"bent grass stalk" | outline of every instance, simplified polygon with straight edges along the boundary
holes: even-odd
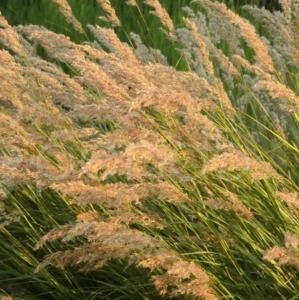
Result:
[[[5,295],[30,299],[145,299],[255,299],[290,299],[298,294],[298,237],[299,214],[295,205],[298,194],[298,113],[296,109],[296,84],[288,84],[289,69],[285,68],[293,51],[276,56],[281,41],[265,42],[250,23],[224,5],[202,0],[199,4],[209,12],[201,9],[185,18],[186,28],[175,28],[159,1],[145,1],[177,40],[189,70],[182,72],[168,65],[161,52],[141,44],[139,49],[134,49],[119,40],[113,30],[89,25],[90,41],[81,44],[37,25],[10,26],[1,15],[0,42],[0,79],[4,88],[0,91],[1,115],[0,212],[0,291]],[[98,1],[106,13],[106,21],[117,27],[125,22],[117,17],[112,1]],[[227,43],[230,49],[221,64],[211,62],[217,45],[221,52]],[[77,26],[68,2],[60,1],[64,8],[63,12],[70,24]],[[137,11],[147,24],[146,29],[154,39],[155,34],[137,2]],[[219,11],[225,15],[221,29],[213,23]],[[158,56],[164,65],[152,60]],[[166,47],[175,47],[171,41]]]

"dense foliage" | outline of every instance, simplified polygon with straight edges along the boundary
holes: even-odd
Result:
[[[281,11],[271,11],[251,5],[234,8],[233,3],[224,4],[208,0],[178,1],[178,7],[172,7],[174,2],[153,0],[119,2],[104,0],[93,1],[94,7],[64,0],[43,0],[39,9],[47,4],[47,18],[18,20],[13,9],[15,2],[1,4],[0,27],[0,298],[29,299],[225,299],[299,299],[299,187],[299,83],[298,76],[299,54],[299,6],[297,0],[280,2]]]

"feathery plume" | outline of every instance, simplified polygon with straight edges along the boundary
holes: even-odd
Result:
[[[299,269],[299,257],[298,250],[299,240],[299,236],[289,232],[285,232],[285,247],[276,246],[268,250],[264,253],[263,259],[270,262],[276,262],[280,266],[290,266]]]
[[[177,30],[177,34],[179,38],[185,47],[185,49],[181,50],[183,54],[198,75],[208,80],[208,81],[215,90],[216,91],[219,102],[229,113],[233,113],[234,111],[229,98],[224,88],[222,81],[215,76],[214,69],[213,65],[209,57],[209,50],[206,42],[204,38],[200,33],[197,28],[196,24],[191,20],[185,18],[185,23],[189,30],[185,28],[181,28]]]
[[[275,73],[273,62],[266,44],[260,39],[255,30],[254,26],[252,25],[246,20],[242,18],[231,10],[227,8],[224,3],[213,2],[209,0],[196,0],[193,2],[199,3],[206,7],[210,9],[209,14],[213,14],[216,13],[218,17],[233,25],[239,32],[239,33],[248,44],[252,48],[255,50],[255,56],[256,64],[266,71],[270,73]]]
[[[4,17],[0,11],[0,28],[8,28],[9,26],[8,22],[7,21]]]
[[[295,192],[278,192],[277,195],[279,197],[291,208],[299,209],[299,195]]]
[[[18,35],[15,31],[13,27],[11,27],[3,16],[0,11],[0,49],[3,48],[10,51],[14,54],[18,54],[21,57],[26,57],[26,51]]]
[[[204,40],[199,33],[195,23],[194,22],[190,20],[185,18],[184,22],[186,26],[190,31],[198,49],[199,49],[202,62],[203,65],[208,74],[209,77],[214,78],[214,76],[215,78],[213,65],[209,57],[209,51],[205,41]]]
[[[67,0],[50,0],[57,5],[60,12],[65,18],[68,23],[72,25],[74,29],[81,33],[85,32],[84,31],[83,28],[81,24],[76,18],[73,13],[71,8]]]
[[[101,185],[94,186],[85,184],[80,181],[61,183],[57,183],[51,186],[54,189],[68,196],[73,198],[75,203],[82,205],[93,204],[98,204],[110,209],[123,208],[129,204],[134,202],[138,202],[152,196],[158,196],[173,202],[177,202],[186,200],[186,196],[182,192],[178,191],[175,187],[165,182],[151,183],[129,184],[124,184],[120,183]]]
[[[135,33],[131,32],[130,35],[131,40],[134,44],[134,52],[136,56],[143,64],[158,63],[162,64],[167,65],[167,59],[162,53],[159,49],[155,49],[150,47],[147,47],[142,41],[139,35]]]
[[[292,2],[294,1],[290,0],[279,0],[279,2],[283,10],[283,12],[286,18],[290,20],[292,16]]]
[[[20,124],[20,123],[13,118],[12,117],[0,112],[0,150],[9,148],[13,149],[17,149],[18,147],[25,151],[33,148],[33,144],[28,137],[28,134]]]
[[[117,174],[122,175],[126,175],[129,179],[136,180],[142,179],[146,174],[151,175],[151,173],[146,170],[146,164],[151,163],[160,170],[162,170],[171,166],[175,166],[175,156],[167,146],[154,144],[144,140],[138,142],[129,144],[126,148],[124,152],[115,154],[108,153],[104,151],[99,151],[93,154],[92,158],[90,159],[82,169],[82,173],[81,176],[87,176],[91,178],[105,180],[108,176]],[[98,178],[99,171],[104,169],[104,170]]]
[[[109,22],[112,26],[117,27],[121,26],[121,23],[119,19],[116,14],[116,13],[109,0],[97,0],[98,5],[102,8],[106,15],[106,17],[103,16],[98,18],[104,21]]]
[[[0,296],[0,300],[14,300],[14,298],[10,296]]]
[[[271,79],[271,76],[267,73],[262,70],[262,69],[255,65],[250,64],[250,62],[241,56],[236,54],[233,54],[231,59],[232,61],[239,69],[244,68],[250,72],[260,77],[267,79]]]
[[[86,51],[92,47],[82,46],[77,46],[69,40],[71,39],[64,36],[55,34],[41,27],[29,25],[31,26],[19,26],[18,29],[28,39],[37,43],[44,48],[48,55],[54,59],[62,62],[69,67],[70,72],[77,74],[76,79],[79,83],[87,86],[94,92],[100,95],[104,94],[110,97],[118,99],[123,99],[128,98],[127,91],[121,88],[115,83],[114,79],[109,77],[106,72],[103,71],[98,64],[86,59]],[[97,52],[95,48],[92,52]],[[102,52],[98,51],[99,55]]]
[[[231,192],[228,191],[224,193],[225,199],[222,199],[210,198],[205,201],[204,204],[213,209],[221,209],[234,211],[236,214],[241,216],[249,220],[253,220],[254,216],[250,209],[244,205],[237,195]]]
[[[254,180],[268,179],[272,177],[277,178],[279,176],[269,163],[263,162],[258,161],[254,159],[239,151],[234,150],[232,151],[223,153],[215,156],[209,161],[207,163],[203,169],[203,173],[220,172],[231,172],[240,171],[244,170],[249,172]]]
[[[298,22],[299,8],[296,14],[295,1],[290,1],[286,0],[281,2],[284,12],[283,14],[276,11],[272,13],[265,9],[247,5],[242,7],[247,11],[257,20],[265,27],[271,36],[272,42],[270,48],[276,51],[276,53],[279,53],[278,58],[275,62],[280,71],[286,72],[285,65],[291,62],[295,65],[299,65],[299,49],[298,30],[299,32]]]
[[[17,110],[22,108],[24,104],[28,101],[28,94],[26,88],[26,82],[21,74],[21,69],[8,52],[4,50],[0,50],[0,78],[1,82],[0,99],[0,105],[4,108],[13,110]]]
[[[153,282],[160,294],[172,296],[189,295],[197,297],[201,297],[206,300],[213,300],[217,299],[215,293],[211,287],[208,275],[198,266],[192,262],[190,263],[182,260],[173,252],[166,249],[164,243],[133,229],[129,229],[126,225],[116,223],[112,221],[108,222],[100,221],[93,221],[89,222],[78,222],[73,225],[66,225],[50,232],[41,239],[37,244],[36,249],[43,247],[45,243],[60,239],[65,243],[79,236],[83,236],[88,240],[88,244],[71,250],[67,250],[63,252],[57,252],[47,257],[37,268],[37,272],[49,265],[53,265],[57,267],[63,267],[71,265],[81,266],[81,271],[96,270],[100,268],[113,258],[122,258],[130,256],[131,263],[135,263],[141,267],[146,268],[151,270]],[[159,275],[154,274],[158,271]]]
[[[174,34],[175,30],[174,25],[168,13],[165,8],[163,8],[159,0],[145,0],[144,3],[154,9],[150,12],[154,15],[159,18],[160,21],[163,25],[169,32],[170,33]]]
[[[127,0],[126,3],[127,5],[132,6],[137,6],[137,4],[136,0]]]
[[[179,256],[180,250],[168,250],[170,245],[140,227],[167,234],[171,231],[169,220],[157,214],[150,204],[162,203],[167,210],[177,207],[183,215],[195,196],[212,183],[218,185],[218,176],[201,176],[213,172],[248,172],[254,180],[281,178],[269,164],[234,149],[220,130],[226,128],[213,121],[215,116],[222,123],[220,105],[228,111],[233,108],[229,98],[238,87],[244,92],[248,80],[257,95],[268,94],[266,101],[289,103],[297,109],[298,100],[295,94],[275,78],[269,55],[274,53],[249,24],[222,5],[203,0],[207,5],[208,14],[212,15],[210,24],[203,25],[195,12],[186,22],[187,28],[178,29],[178,36],[182,41],[187,60],[193,62],[197,73],[177,71],[172,67],[157,63],[158,52],[152,49],[145,49],[147,57],[143,60],[127,45],[121,42],[113,30],[94,26],[90,28],[97,40],[93,43],[75,44],[68,38],[38,26],[24,26],[10,27],[0,15],[0,45],[9,51],[0,50],[0,186],[13,188],[20,183],[36,185],[38,189],[49,188],[59,193],[78,208],[77,220],[49,231],[36,245],[37,249],[57,240],[63,243],[62,251],[52,253],[41,262],[37,271],[51,265],[62,268],[68,266],[77,267],[81,272],[99,270],[111,260],[124,258],[147,271],[160,295],[181,298],[185,295],[195,298],[213,300],[217,298],[208,275],[200,265],[202,260],[188,261]],[[239,216],[245,227],[256,215],[246,206],[245,197],[217,188],[217,193],[204,197],[204,204],[213,209],[229,210]],[[285,265],[298,266],[298,237],[286,233],[284,247],[271,248],[264,258]],[[224,32],[236,48],[227,56],[216,46],[219,41],[215,29],[215,16],[224,17],[224,29],[219,27],[220,37]],[[175,30],[160,1],[146,1],[170,32]],[[256,63],[251,65],[239,48],[239,37],[243,37],[250,47],[258,47]],[[97,0],[115,27],[121,25],[110,2]],[[295,211],[298,195],[294,193],[277,193],[280,198]],[[82,237],[79,247],[73,247],[78,237]],[[193,226],[193,214],[188,215],[189,225]],[[219,61],[220,69],[212,63],[215,57]],[[209,117],[204,114],[205,110],[215,110]],[[195,242],[195,232],[186,237]],[[252,76],[239,76],[245,70]],[[206,243],[204,251],[209,252],[210,243]],[[205,157],[212,157],[202,168]],[[202,220],[196,219],[196,226],[201,225]],[[242,184],[237,194],[243,195]],[[209,242],[215,237],[209,232]],[[227,179],[232,177],[228,174],[223,174]],[[0,199],[4,196],[0,187]],[[3,222],[11,222],[10,216]],[[295,220],[296,214],[289,220]]]
[[[278,104],[282,109],[283,110],[290,112],[298,112],[299,110],[299,97],[290,89],[286,86],[278,82],[266,80],[260,80],[253,86],[253,90],[258,92],[259,93],[263,92],[263,91],[267,93],[267,96],[270,96],[272,101],[273,100],[278,103]]]
[[[88,25],[88,27],[94,35],[97,40],[119,58],[123,60],[125,63],[134,65],[138,64],[138,62],[134,53],[132,49],[126,44],[121,42],[115,33],[114,30],[108,28],[104,28],[99,26],[94,26]]]

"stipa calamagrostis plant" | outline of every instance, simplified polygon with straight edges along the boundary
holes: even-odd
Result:
[[[282,5],[284,12],[272,14],[285,24],[286,37],[275,38],[277,31],[268,29],[274,37],[269,41],[259,35],[252,24],[222,4],[205,0],[199,0],[193,10],[185,8],[184,27],[176,28],[164,7],[157,1],[144,1],[171,36],[171,43],[179,44],[179,53],[189,66],[189,72],[177,71],[166,63],[166,57],[157,62],[157,49],[147,48],[136,34],[131,34],[135,48],[121,42],[114,30],[92,25],[87,26],[96,41],[76,44],[69,38],[35,25],[13,27],[0,15],[0,76],[1,80],[0,143],[0,198],[1,204],[0,217],[1,269],[0,290],[3,295],[32,299],[104,299],[161,299],[165,298],[190,299],[288,299],[298,297],[298,151],[298,91],[290,79],[289,73],[296,61],[297,45],[287,41],[297,37],[297,15],[290,16],[290,10],[298,9],[296,1]],[[105,21],[118,28],[121,24],[110,1],[97,1],[105,13]],[[75,19],[66,1],[55,1],[69,23],[75,26]],[[255,16],[271,13],[254,7]],[[289,51],[280,51],[283,41],[290,45]],[[129,5],[136,8],[140,4],[130,0]]]

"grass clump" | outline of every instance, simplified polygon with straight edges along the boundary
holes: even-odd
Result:
[[[100,23],[86,26],[72,1],[54,1],[48,6],[58,11],[66,27],[78,33],[61,31],[64,35],[36,25],[11,26],[0,14],[0,70],[1,86],[0,103],[5,109],[0,109],[0,250],[0,294],[18,299],[197,299],[294,299],[298,297],[299,241],[298,184],[299,180],[298,139],[298,70],[292,66],[297,65],[298,5],[295,1],[282,5],[280,13],[251,6],[236,10],[222,3],[205,0],[194,1],[190,7],[173,11],[176,7],[156,0],[127,1],[128,10],[142,26],[138,36],[120,13],[122,5],[113,2],[97,0],[95,12],[101,14]],[[274,19],[281,28],[270,27]],[[256,28],[265,28],[267,34],[257,32]],[[244,19],[244,11],[254,16]],[[154,20],[155,26],[150,26],[147,20]],[[150,41],[143,45],[145,35]],[[259,22],[262,27],[249,22]]]

